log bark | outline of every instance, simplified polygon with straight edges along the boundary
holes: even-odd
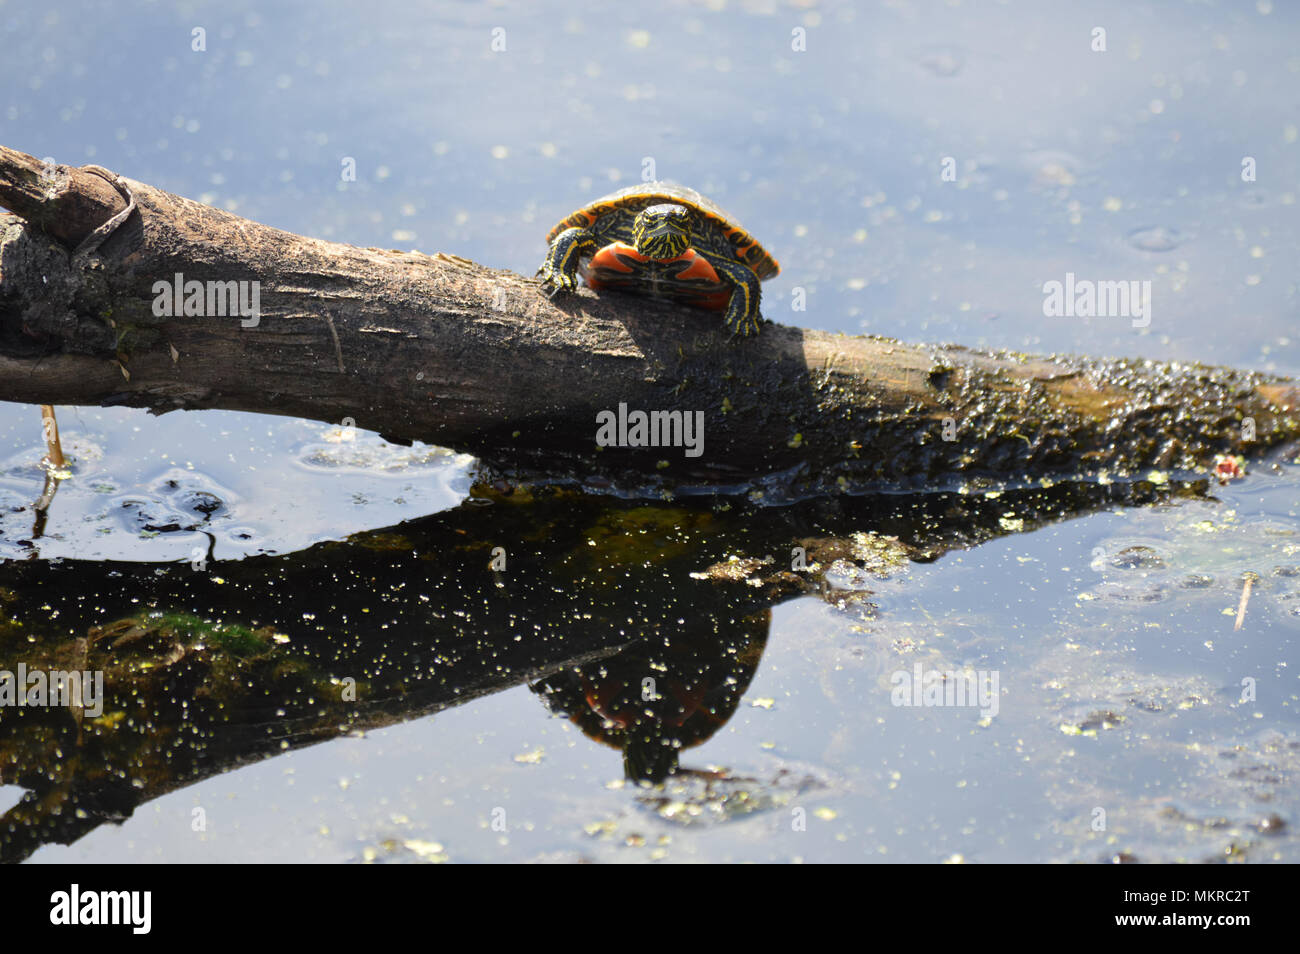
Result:
[[[917,345],[768,324],[757,338],[731,340],[716,315],[635,297],[589,292],[548,300],[535,280],[449,255],[354,247],[286,233],[125,178],[119,188],[89,169],[47,168],[36,158],[0,147],[0,203],[17,216],[0,216],[0,400],[45,404],[130,405],[155,411],[219,408],[296,416],[337,423],[347,419],[396,440],[419,440],[473,453],[497,471],[541,473],[600,484],[752,486],[755,479],[780,474],[779,492],[929,486],[980,475],[1006,480],[1205,469],[1219,453],[1254,454],[1300,438],[1300,389],[1294,381],[1263,374],[1197,365],[972,351],[955,345]],[[689,457],[681,447],[599,447],[597,414],[629,409],[703,415],[703,453]],[[261,311],[254,327],[236,315],[159,316],[159,282],[173,283],[257,282]],[[129,195],[136,207],[120,225],[86,244],[93,230],[127,209]]]

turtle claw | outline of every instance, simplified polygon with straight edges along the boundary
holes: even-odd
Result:
[[[575,292],[577,287],[576,276],[569,276],[551,266],[548,261],[538,270],[537,274],[541,279],[542,292],[548,299],[552,299],[561,292]]]
[[[762,320],[759,316],[749,316],[742,314],[729,314],[725,316],[724,321],[733,339],[738,336],[747,338],[752,335],[760,334],[760,324]]]

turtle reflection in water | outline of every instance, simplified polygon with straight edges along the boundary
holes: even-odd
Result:
[[[655,784],[678,771],[680,750],[702,744],[731,718],[755,673],[765,645],[771,614],[767,611],[745,619],[730,636],[702,638],[696,633],[646,637],[613,656],[548,675],[531,686],[552,710],[568,717],[590,738],[623,751],[625,777],[632,781]]]

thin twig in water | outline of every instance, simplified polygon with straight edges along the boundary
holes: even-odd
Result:
[[[1247,576],[1244,582],[1243,589],[1239,604],[1234,627],[1234,631],[1238,631],[1242,629],[1248,601],[1250,596],[1253,581],[1252,577]]]

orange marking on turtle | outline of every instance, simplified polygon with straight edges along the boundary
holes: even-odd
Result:
[[[621,242],[613,242],[598,250],[591,258],[584,277],[588,287],[598,290],[605,288],[616,288],[623,284],[634,285],[641,283],[639,266],[684,266],[664,279],[665,290],[672,288],[670,296],[696,307],[714,310],[724,310],[729,302],[732,292],[730,287],[723,283],[710,263],[693,249],[689,249],[680,256],[659,262],[641,254],[634,247]],[[690,287],[689,282],[702,283],[709,287]],[[629,280],[626,284],[619,281],[618,276],[628,276]]]
[[[676,262],[687,261],[691,264],[678,274],[678,278],[686,280],[700,279],[713,282],[722,285],[721,281],[710,263],[693,249],[689,249],[682,255],[669,261]]]
[[[618,242],[604,246],[593,255],[589,265],[589,269],[604,268],[630,275],[636,270],[623,259],[629,259],[636,262],[645,262],[649,260],[638,253],[633,246]],[[602,287],[591,283],[590,278],[587,283],[594,288]]]

